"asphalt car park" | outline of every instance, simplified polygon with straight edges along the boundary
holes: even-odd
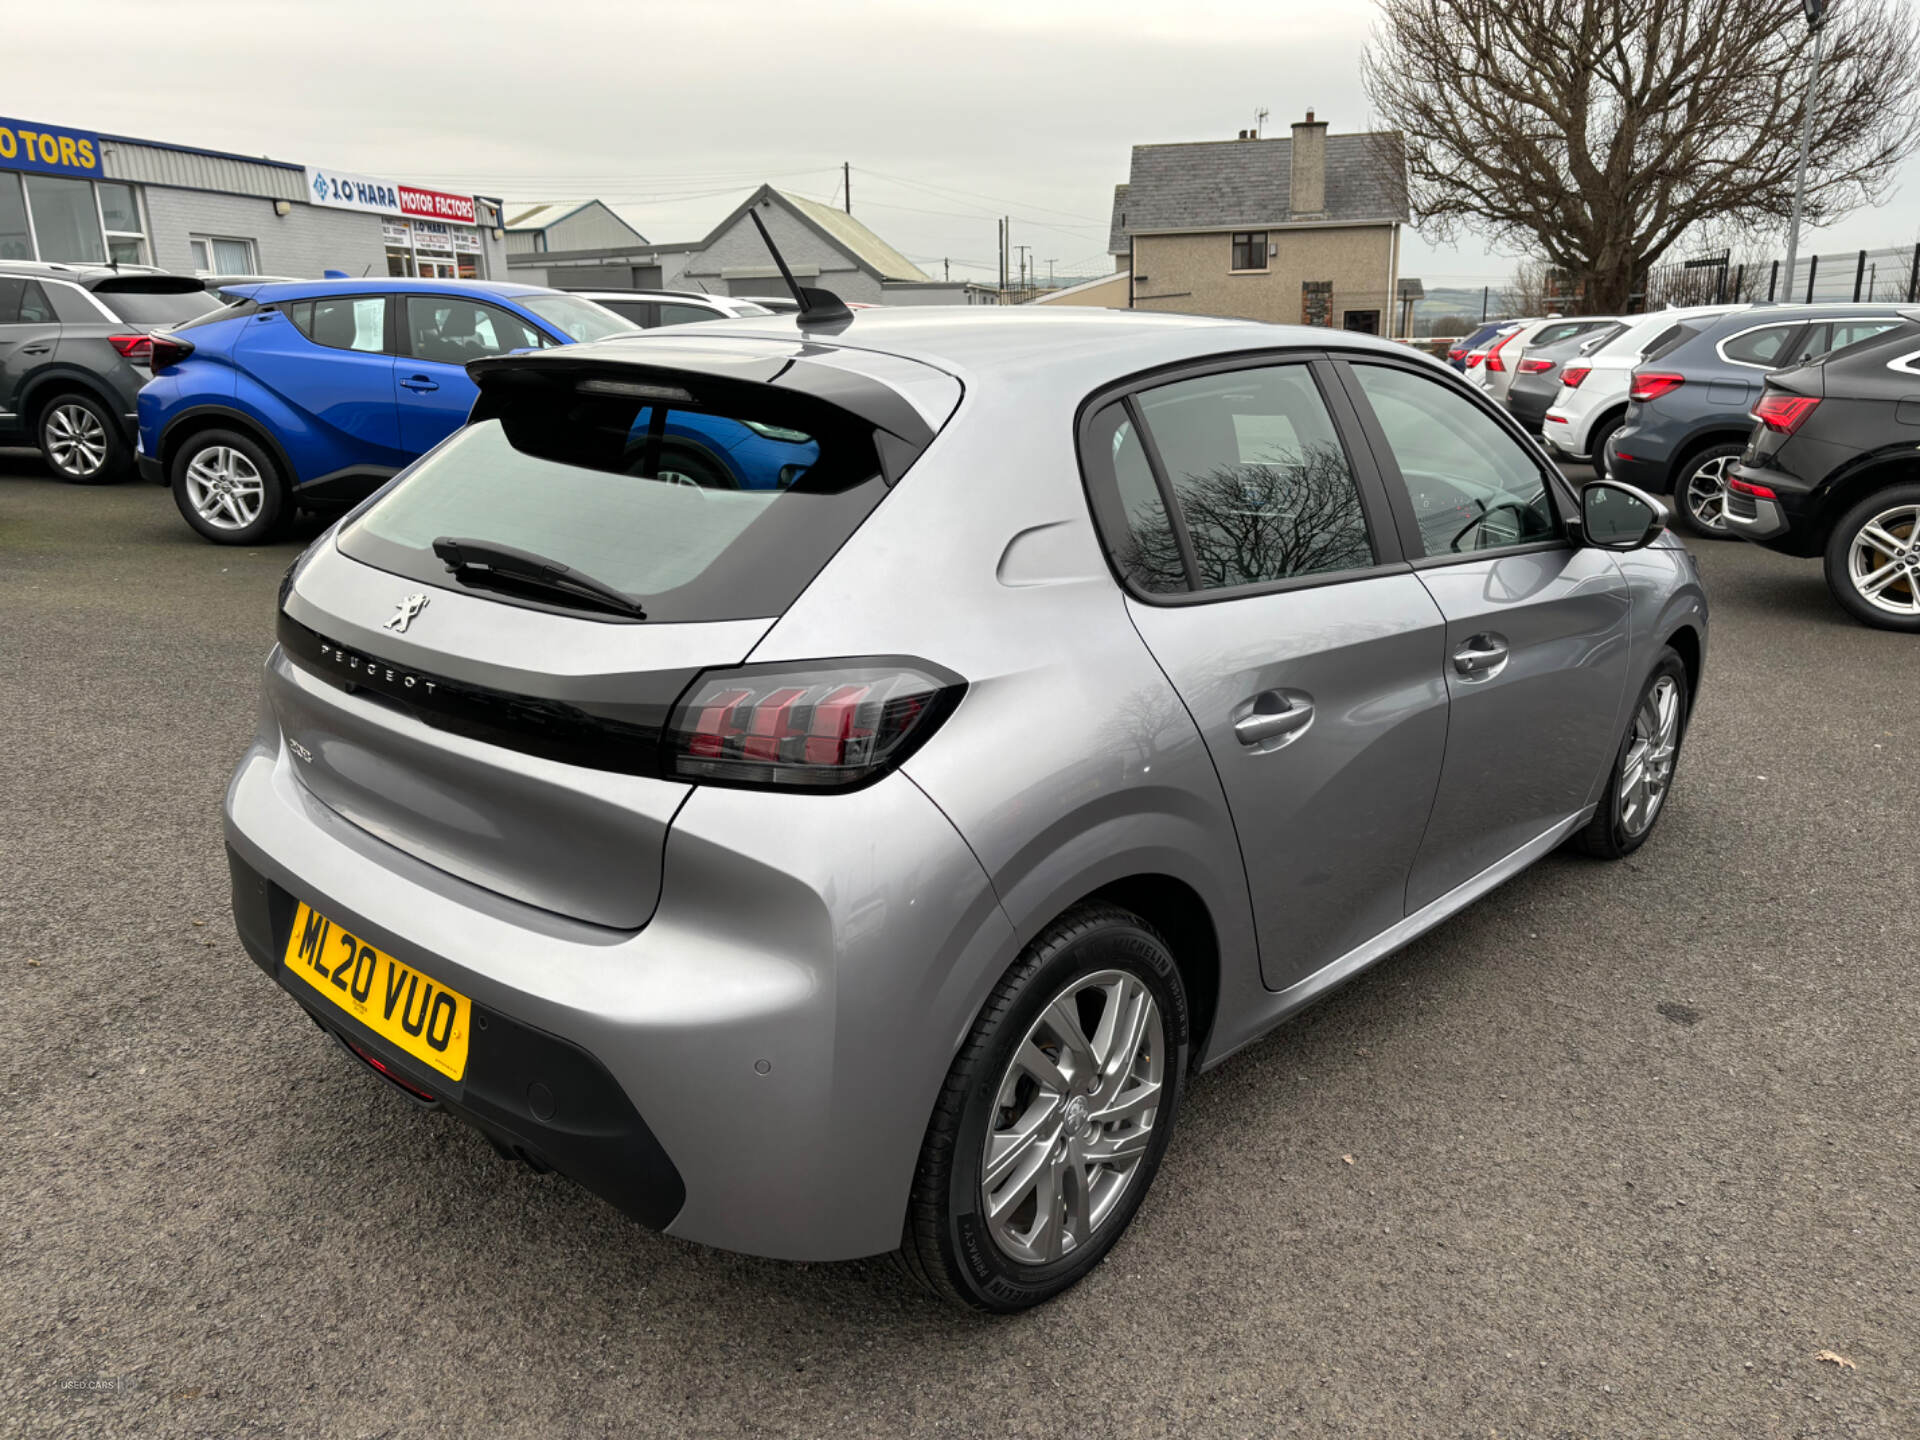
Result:
[[[1920,1187],[1916,1186],[1915,790],[1920,684],[1907,637],[1859,628],[1832,603],[1816,569],[1749,545],[1697,544],[1715,613],[1707,678],[1664,826],[1621,866],[1553,856],[1193,1086],[1156,1188],[1108,1263],[1047,1309],[1010,1320],[973,1319],[927,1301],[879,1261],[800,1267],[710,1251],[650,1234],[572,1184],[508,1166],[479,1137],[347,1066],[242,955],[228,920],[219,796],[253,723],[278,582],[305,537],[259,549],[205,546],[152,486],[73,488],[21,451],[0,455],[0,783],[9,799],[0,840],[0,1038],[8,1054],[0,1117],[10,1182],[2,1189],[0,1416],[32,1434],[1027,1434],[1090,1426],[1101,1433],[1902,1435],[1920,1429]]]

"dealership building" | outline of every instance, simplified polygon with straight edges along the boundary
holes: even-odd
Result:
[[[0,259],[153,265],[186,274],[315,277],[325,274],[507,279],[505,231],[500,200],[438,191],[400,180],[0,117]]]

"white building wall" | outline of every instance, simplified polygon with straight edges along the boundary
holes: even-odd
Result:
[[[193,234],[253,240],[260,273],[317,279],[329,267],[354,275],[385,276],[387,265],[379,215],[295,203],[286,218],[275,215],[272,200],[147,185],[142,192],[155,264],[190,274],[195,267],[188,241]]]

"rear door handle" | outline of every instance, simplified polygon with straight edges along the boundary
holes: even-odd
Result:
[[[45,344],[22,346],[20,353],[24,355],[39,355],[49,353],[52,347]]]
[[[418,393],[423,393],[435,391],[439,388],[438,384],[425,375],[416,375],[400,382],[403,387]]]
[[[1503,667],[1510,655],[1510,647],[1505,637],[1490,633],[1471,636],[1452,657],[1455,670],[1465,677],[1476,678],[1488,677]]]
[[[1277,739],[1281,744],[1270,747],[1276,749],[1297,739],[1309,728],[1314,716],[1314,702],[1305,692],[1285,689],[1271,689],[1259,693],[1239,706],[1233,724],[1235,736],[1245,746],[1258,746]]]

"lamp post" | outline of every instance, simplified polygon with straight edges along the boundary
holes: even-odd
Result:
[[[1793,279],[1803,207],[1806,170],[1809,156],[1812,123],[1824,43],[1824,26],[1830,0],[1802,0],[1809,28],[1816,40],[1806,96],[1803,106],[1803,125],[1800,140],[1794,197],[1787,246],[1785,274],[1788,294],[1792,293]]]

